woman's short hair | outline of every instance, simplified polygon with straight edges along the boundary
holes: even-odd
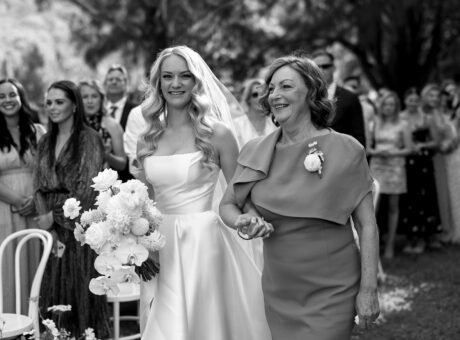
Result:
[[[270,83],[275,72],[284,66],[288,66],[300,74],[308,90],[307,98],[310,109],[311,117],[312,122],[316,128],[322,128],[329,127],[335,113],[334,103],[328,97],[328,91],[326,83],[323,77],[322,72],[314,62],[310,59],[305,57],[286,56],[276,59],[270,66],[265,81],[263,94],[261,95],[260,102],[263,108],[267,114],[271,114],[271,108],[268,102],[268,98],[269,94],[268,89]]]

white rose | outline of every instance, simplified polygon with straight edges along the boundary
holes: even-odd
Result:
[[[63,206],[64,216],[67,217],[71,219],[75,219],[79,214],[80,208],[81,210],[80,202],[74,198],[70,198],[65,201],[65,202]]]
[[[111,227],[105,222],[100,222],[98,223],[94,223],[86,230],[85,235],[85,242],[98,254],[102,248],[109,239],[110,235],[109,228]]]
[[[98,210],[103,211],[101,212],[106,212],[107,206],[109,201],[112,197],[112,195],[111,191],[101,191],[103,192],[99,192],[98,196],[96,198],[96,205],[98,206]]]
[[[322,164],[320,156],[318,154],[312,153],[313,154],[309,154],[305,157],[304,164],[304,165],[307,171],[312,172],[316,172],[321,170]]]
[[[105,170],[101,172],[95,177],[91,180],[95,183],[94,184],[90,186],[93,187],[96,191],[100,191],[99,192],[108,190],[111,186],[113,186],[117,184],[118,176],[117,172],[111,169],[105,169]]]

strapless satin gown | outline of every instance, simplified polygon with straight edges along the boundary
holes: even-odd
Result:
[[[201,165],[202,152],[197,152],[165,156],[151,156],[145,159],[144,166],[147,179],[153,186],[158,207],[165,216],[160,231],[166,236],[166,246],[159,252],[160,266],[160,274],[153,280],[142,285],[141,304],[151,304],[142,338],[146,340],[266,340],[271,338],[265,316],[261,280],[261,273],[244,244],[235,236],[234,231],[225,226],[218,215],[212,209],[213,195],[220,169],[215,165],[210,169]]]

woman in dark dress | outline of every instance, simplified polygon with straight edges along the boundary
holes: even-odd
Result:
[[[408,242],[403,251],[407,253],[418,254],[422,253],[427,245],[430,246],[431,242],[435,240],[433,237],[442,231],[437,197],[433,158],[438,149],[438,130],[433,115],[429,115],[420,106],[418,110],[407,114],[405,117],[412,135],[412,140],[414,147],[414,152],[407,157],[406,165],[407,181],[407,194],[402,196],[400,204],[400,230],[407,234]],[[424,92],[430,92],[426,88]]]
[[[90,187],[92,180],[102,168],[104,148],[98,133],[86,125],[82,100],[76,85],[69,81],[59,81],[52,84],[46,94],[45,108],[49,118],[49,132],[39,141],[37,153],[37,165],[34,175],[34,185],[36,192],[34,199],[39,215],[36,219],[39,226],[52,232],[57,245],[62,244],[66,247],[57,250],[49,258],[42,283],[40,297],[41,316],[50,317],[47,308],[53,305],[72,305],[72,310],[61,315],[60,324],[78,338],[88,326],[93,328],[98,338],[103,338],[109,335],[107,304],[105,297],[97,296],[90,293],[88,287],[90,279],[97,276],[94,266],[95,253],[86,245],[82,246],[76,241],[73,233],[74,223],[64,218],[62,206],[67,198],[74,197],[81,202],[82,211],[92,207],[95,201],[95,191]]]
[[[266,314],[273,340],[342,340],[350,338],[357,312],[362,327],[368,327],[379,314],[377,290],[378,237],[372,201],[372,184],[364,148],[352,137],[338,133],[327,127],[334,107],[327,97],[327,89],[320,70],[311,60],[305,58],[286,57],[275,60],[269,69],[261,102],[265,109],[272,114],[281,127],[269,135],[249,142],[243,149],[238,159],[238,166],[221,203],[220,210],[224,222],[249,237],[264,237],[264,266],[262,278]],[[361,257],[355,243],[350,223],[351,215],[360,237]]]

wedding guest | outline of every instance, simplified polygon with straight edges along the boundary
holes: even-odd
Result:
[[[108,315],[106,297],[91,294],[88,287],[90,279],[99,276],[94,268],[95,253],[86,245],[82,246],[76,241],[73,231],[75,227],[74,222],[64,218],[62,206],[67,198],[74,197],[81,202],[82,211],[94,206],[96,194],[91,188],[92,180],[103,168],[104,148],[99,134],[86,125],[84,106],[77,85],[72,82],[64,80],[53,83],[46,92],[45,108],[49,118],[49,126],[47,134],[39,141],[37,153],[37,165],[34,176],[35,203],[40,215],[35,219],[40,228],[49,230],[53,234],[56,244],[54,254],[49,258],[42,282],[40,297],[41,315],[45,317],[51,317],[47,311],[50,306],[63,304],[72,306],[72,310],[60,315],[60,325],[76,336],[80,336],[88,326],[93,328],[99,339],[109,336]]]
[[[376,106],[374,103],[363,90],[361,84],[361,78],[358,76],[347,76],[343,81],[344,87],[350,91],[358,96],[362,109],[364,121],[366,147],[372,146],[368,143],[371,139],[371,136],[374,130],[375,116],[376,118],[377,110]]]
[[[225,223],[248,237],[264,237],[264,266],[262,278],[266,314],[273,340],[296,339],[318,339],[339,340],[350,339],[356,313],[358,313],[361,327],[367,327],[377,318],[379,311],[377,291],[378,237],[372,200],[372,182],[363,146],[351,136],[329,129],[330,118],[333,113],[333,105],[327,94],[327,85],[318,66],[310,59],[290,56],[276,59],[269,67],[261,102],[266,112],[274,115],[281,127],[267,136],[248,142],[239,155],[237,168],[221,203],[220,213]],[[357,250],[350,223],[352,215],[360,237],[361,256]]]
[[[364,119],[362,109],[358,97],[348,90],[338,85],[334,79],[335,66],[334,61],[334,57],[331,53],[324,51],[318,51],[312,54],[312,58],[321,70],[328,87],[328,98],[336,101],[335,116],[332,121],[331,127],[338,132],[348,134],[355,138],[364,146],[366,145]]]
[[[389,92],[380,97],[379,113],[375,120],[375,128],[371,137],[370,143],[371,145],[368,149],[368,155],[371,156],[370,167],[373,178],[380,184],[380,192],[384,197],[388,199],[388,230],[385,245],[384,258],[391,259],[394,255],[394,245],[399,215],[399,201],[400,195],[407,192],[405,157],[411,153],[412,147],[411,135],[406,122],[399,119],[400,103],[397,93]]]
[[[108,166],[115,170],[123,170],[126,168],[127,160],[123,146],[123,130],[118,122],[113,118],[106,114],[106,110],[104,106],[105,98],[105,94],[99,83],[95,80],[85,80],[78,84],[84,106],[86,118],[90,126],[99,133],[103,141],[105,150],[104,159]]]
[[[149,306],[148,317],[141,339],[181,340],[185,339],[214,340],[241,339],[250,340],[270,340],[270,335],[263,309],[263,298],[260,286],[260,272],[253,260],[245,250],[243,242],[226,227],[212,208],[215,188],[218,182],[219,172],[222,171],[226,179],[230,179],[235,169],[238,152],[237,142],[232,131],[232,121],[228,99],[229,91],[220,83],[199,54],[186,46],[176,46],[162,50],[151,68],[148,94],[141,108],[148,126],[139,140],[139,161],[143,168],[146,181],[152,186],[158,207],[163,214],[163,222],[159,229],[166,237],[166,244],[159,252],[160,272],[155,279],[141,286],[141,306]]]
[[[460,244],[460,209],[458,208],[460,205],[460,178],[459,174],[460,164],[460,103],[460,87],[456,86],[456,93],[454,94],[453,107],[451,122],[454,128],[455,134],[455,139],[452,146],[452,150],[447,156],[447,171],[449,187],[449,196],[451,204],[452,224],[447,237],[445,240],[458,244]]]
[[[138,104],[133,100],[133,96],[128,93],[128,73],[125,67],[121,65],[116,64],[109,67],[107,71],[104,83],[107,98],[106,107],[108,115],[114,118],[119,123],[123,130],[125,129],[130,112]],[[129,165],[126,161],[125,169],[118,171],[119,177],[123,182],[133,178],[129,171]]]
[[[107,97],[106,108],[109,115],[119,123],[124,130],[131,110],[137,105],[131,98],[128,92],[128,73],[125,67],[121,65],[116,64],[109,67],[107,71],[104,83]]]
[[[424,252],[427,242],[433,241],[432,237],[442,231],[440,221],[433,164],[433,157],[438,148],[438,131],[435,126],[434,117],[430,115],[420,108],[415,111],[410,111],[407,107],[405,117],[412,136],[413,153],[408,156],[406,160],[407,188],[407,194],[402,196],[400,200],[400,230],[406,234],[408,239],[408,244],[404,247],[403,251],[407,253],[418,254]],[[413,92],[408,92],[405,96],[406,104],[411,96],[415,102],[416,98]],[[424,89],[422,97],[426,97],[428,88]]]
[[[33,194],[32,173],[34,164],[33,159],[37,146],[37,142],[45,132],[43,126],[33,123],[31,108],[22,85],[16,79],[0,79],[0,242],[13,233],[20,230],[37,227],[32,220],[35,210],[32,198]],[[21,304],[21,312],[28,312],[28,303],[24,297],[29,296],[34,273],[38,264],[39,247],[30,245],[21,259],[21,294],[23,298]],[[3,260],[3,312],[15,312],[14,277],[14,255],[13,248],[7,248]]]
[[[258,101],[261,87],[264,82],[260,79],[250,79],[246,82],[241,99],[241,105],[245,113],[245,114],[234,119],[235,128],[240,146],[245,145],[248,141],[260,136],[266,135],[277,128],[270,118],[264,112]]]

